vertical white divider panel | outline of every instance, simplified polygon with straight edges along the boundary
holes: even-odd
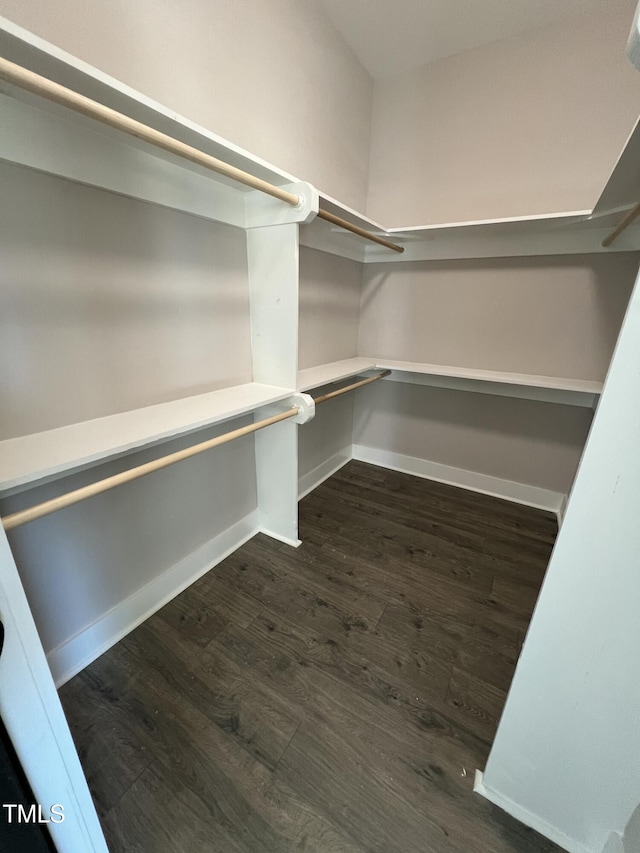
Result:
[[[640,680],[639,676],[640,626],[640,452],[640,274],[635,286],[566,511],[483,777],[478,779],[476,791],[572,853],[601,853],[612,831],[621,833],[640,802]]]
[[[51,806],[60,804],[64,810],[64,821],[48,823],[57,853],[108,853],[105,841],[57,692],[40,641],[4,529],[0,526],[0,616],[5,632],[4,647],[0,656],[0,713],[37,802],[42,808],[42,818],[49,819]]]
[[[253,381],[288,388],[295,392],[297,377],[299,252],[297,222],[251,229],[247,233],[253,372]],[[298,498],[298,469],[297,424],[286,420],[256,434],[255,441],[258,504],[261,530],[274,538],[295,546],[299,545],[297,520]],[[267,414],[262,409],[260,416]]]

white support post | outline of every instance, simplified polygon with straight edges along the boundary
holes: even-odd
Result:
[[[295,390],[297,379],[298,319],[298,224],[292,223],[251,229],[247,233],[248,264],[251,308],[251,331],[254,381]],[[298,477],[297,424],[284,422],[271,427],[264,435],[257,433],[255,443],[258,501],[262,530],[269,535],[295,546],[300,544],[297,533]]]
[[[258,499],[261,531],[296,548],[300,543],[297,532],[298,474],[298,425],[306,423],[315,416],[315,401],[310,395],[297,393],[286,401],[286,406],[297,406],[300,414],[296,417],[256,434],[256,447]],[[268,416],[277,412],[279,408],[274,405],[266,410],[261,410],[259,417]],[[291,489],[295,482],[296,493],[294,501]]]
[[[247,232],[247,239],[253,371],[253,381],[288,388],[295,391],[297,378],[298,320],[298,276],[299,262],[298,239],[298,225],[294,223],[252,229]]]
[[[262,433],[257,433],[255,448],[257,468],[257,482],[258,504],[261,532],[295,547],[301,544],[298,535],[298,424],[291,422],[283,422]]]
[[[42,807],[42,818],[54,818],[48,825],[57,853],[108,853],[101,827],[95,809],[37,632],[5,532],[0,525],[0,616],[5,632],[4,647],[0,656],[0,714],[37,802]],[[50,811],[53,805],[63,806],[63,811],[58,809]]]

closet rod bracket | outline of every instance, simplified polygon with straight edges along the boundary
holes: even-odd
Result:
[[[304,424],[311,420],[315,417],[316,404],[314,398],[308,394],[299,392],[287,399],[286,402],[290,406],[298,408],[298,415],[292,418],[293,422],[300,424]]]
[[[279,200],[259,191],[250,192],[245,194],[245,216],[247,228],[256,228],[274,225],[294,223],[305,224],[311,222],[317,215],[319,208],[319,193],[312,184],[305,182],[292,182],[279,188],[298,198],[297,205],[283,205]]]
[[[290,420],[297,424],[304,424],[311,420],[315,417],[316,409],[316,402],[314,398],[307,393],[299,392],[293,392],[290,396],[278,402],[264,406],[254,412],[254,418],[259,419],[277,417],[282,416],[283,406],[286,406],[288,411],[296,408],[298,413],[290,415]]]

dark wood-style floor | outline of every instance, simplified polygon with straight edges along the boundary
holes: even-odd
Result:
[[[472,793],[474,768],[483,768],[556,533],[555,519],[545,513],[353,461],[300,503],[301,548],[295,550],[260,535],[224,561],[62,688],[61,696],[112,851],[155,853],[302,851],[324,853],[547,853],[559,849]]]

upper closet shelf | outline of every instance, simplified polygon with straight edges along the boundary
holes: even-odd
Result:
[[[32,484],[46,482],[130,452],[155,445],[234,418],[252,413],[262,407],[283,401],[292,395],[292,390],[255,383],[248,383],[242,385],[120,413],[0,442],[0,492],[4,495],[20,491]]]
[[[513,373],[375,358],[354,357],[349,359],[318,366],[301,371],[298,375],[298,390],[305,391],[348,378],[369,370],[378,369],[390,369],[392,373],[387,380],[504,396],[592,408],[596,406],[603,384],[596,381]]]
[[[356,214],[348,208],[343,208],[339,215],[362,227],[370,229],[403,248],[404,252],[399,254],[363,241],[343,230],[326,222],[316,219],[300,228],[302,245],[365,263],[390,263],[418,261],[599,253],[640,250],[640,224],[633,225],[619,237],[611,247],[605,247],[601,244],[622,217],[620,211],[594,214],[589,210],[525,217],[384,229],[365,217]],[[321,195],[321,206],[325,205],[325,197]],[[332,204],[338,209],[337,201]]]
[[[317,212],[317,194],[314,188],[181,116],[7,20],[0,17],[0,58],[25,69],[25,76],[35,74],[80,96],[74,108],[53,101],[46,85],[31,90],[22,82],[0,80],[0,159],[96,187],[243,228],[272,224],[305,221]],[[289,203],[224,175],[203,164],[209,157],[300,199],[299,204]],[[147,127],[156,135],[165,135],[182,147],[182,155],[108,123],[110,110]],[[206,155],[196,163],[185,155],[185,146]],[[80,104],[84,97],[104,108],[98,120],[90,103]]]
[[[630,226],[609,246],[603,246],[603,242],[617,226],[627,211],[640,202],[640,120],[630,135],[594,208],[574,211],[497,219],[387,228],[324,194],[320,193],[320,206],[345,219],[401,246],[404,250],[402,255],[362,241],[342,229],[317,219],[301,228],[301,244],[361,262],[394,262],[578,254],[640,250],[640,220]]]
[[[601,245],[628,208],[640,200],[640,130],[632,132],[595,209],[511,218],[387,229],[323,193],[320,198],[314,187],[269,164],[0,17],[0,57],[145,126],[275,187],[290,197],[286,201],[222,175],[197,162],[55,102],[15,82],[0,82],[0,159],[128,196],[243,228],[291,222],[301,223],[301,244],[362,262],[395,262],[628,251],[640,251],[640,221],[629,227],[609,248]],[[317,216],[319,208],[398,246],[401,252],[373,243]]]

